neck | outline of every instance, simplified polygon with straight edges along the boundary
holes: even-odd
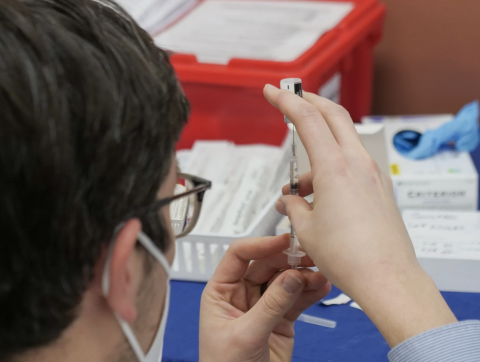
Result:
[[[87,292],[84,300],[80,309],[80,314],[77,318],[64,332],[58,340],[45,347],[39,348],[26,353],[15,360],[15,362],[49,362],[53,361],[72,362],[106,362],[115,361],[115,356],[114,351],[118,351],[118,346],[124,341],[123,336],[116,320],[108,308],[106,304],[98,300],[94,301],[98,296],[93,293]],[[91,308],[92,305],[101,305],[100,309]]]

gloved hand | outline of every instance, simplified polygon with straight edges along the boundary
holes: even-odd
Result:
[[[404,146],[410,142],[415,143],[415,132],[404,132],[401,136],[396,138],[396,146],[402,154],[408,158],[416,160],[427,158],[432,156],[444,146],[451,142],[455,143],[453,148],[459,151],[470,152],[475,150],[480,143],[479,122],[479,105],[478,100],[464,106],[452,121],[444,124],[437,129],[433,130],[427,130],[420,138],[416,147],[409,151],[399,149],[399,142],[403,139]]]

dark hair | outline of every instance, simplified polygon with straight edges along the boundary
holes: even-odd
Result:
[[[155,46],[152,40],[125,12],[109,1],[77,0],[0,0],[0,357],[1,361],[29,349],[45,345],[57,339],[76,317],[81,300],[93,277],[93,269],[103,247],[110,242],[115,227],[131,212],[152,203],[161,184],[168,173],[176,142],[188,116],[188,105],[165,52]],[[167,241],[165,228],[147,222],[144,226],[161,249],[165,251]]]

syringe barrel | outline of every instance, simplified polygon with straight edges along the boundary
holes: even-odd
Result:
[[[283,90],[287,90],[303,98],[303,94],[302,81],[300,78],[285,78],[287,79],[282,79],[280,82],[280,88]],[[292,123],[285,115],[284,118],[284,122],[287,123]]]
[[[292,157],[290,161],[290,194],[293,195],[298,196],[299,194],[299,178],[298,165],[298,161],[297,157]]]
[[[292,227],[291,237],[290,247],[290,251],[291,249],[292,253],[296,253],[299,251],[300,245],[298,241],[298,239],[296,235],[295,230],[294,232]]]

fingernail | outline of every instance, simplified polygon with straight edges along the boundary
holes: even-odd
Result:
[[[276,88],[274,86],[270,84],[266,84],[264,88]]]
[[[283,284],[283,288],[287,293],[291,294],[295,294],[299,289],[302,284],[302,281],[289,273],[288,273],[284,279]]]

